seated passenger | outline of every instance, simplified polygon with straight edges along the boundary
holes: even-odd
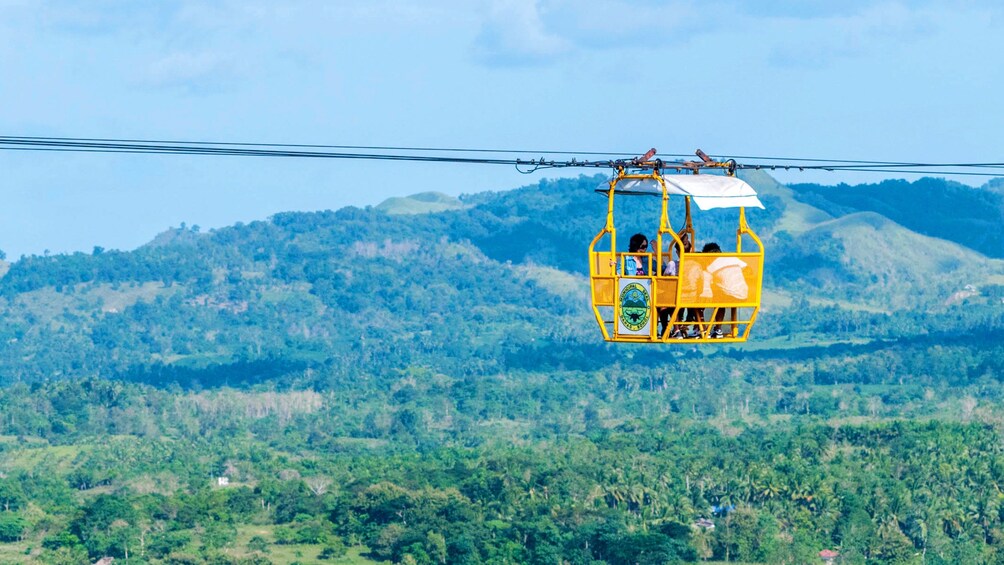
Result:
[[[625,258],[625,275],[630,276],[643,276],[647,275],[648,263],[647,258],[635,255],[630,255]],[[629,242],[629,246],[628,253],[637,254],[645,253],[648,247],[648,237],[640,233],[632,236]]]
[[[707,273],[711,291],[713,296],[723,296],[737,300],[744,300],[748,299],[749,289],[741,270],[748,265],[737,257],[718,257],[708,265]],[[725,313],[724,309],[719,308],[715,318],[716,323],[712,329],[710,337],[716,339],[725,338],[724,334],[721,329],[721,323],[724,319]],[[717,243],[712,242],[705,245],[702,252],[707,253],[722,253]],[[732,308],[732,320],[735,321],[736,315],[735,308]]]
[[[661,327],[658,336],[662,337],[669,328],[670,320],[675,316],[676,308],[660,308],[658,314]],[[679,259],[673,260],[670,252],[669,259],[664,265],[662,271],[663,276],[679,276]],[[684,253],[693,253],[693,247],[688,235],[684,234],[681,240],[683,244]],[[684,336],[680,329],[676,328],[671,332],[670,337],[681,340]],[[672,247],[678,258],[681,257],[680,243],[675,243]],[[684,319],[688,313],[685,308],[681,313],[681,318]]]
[[[679,260],[672,260],[672,254],[668,254],[669,260],[664,264],[662,272],[663,276],[679,276]],[[685,253],[693,253],[693,246],[689,239],[688,235],[684,234],[681,239],[683,244]],[[672,248],[678,258],[680,255],[680,247],[679,243],[674,243]]]
[[[708,276],[697,261],[687,261],[683,263],[680,281],[681,289],[681,304],[693,304],[697,302],[699,297],[706,298],[706,280]],[[703,309],[690,307],[685,309],[680,317],[692,325],[688,333],[685,326],[679,334],[670,334],[674,339],[693,338],[700,337],[700,325],[704,323]],[[689,247],[686,253],[694,252],[693,243],[688,241]]]

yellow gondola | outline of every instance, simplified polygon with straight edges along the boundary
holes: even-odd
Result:
[[[703,153],[697,152],[706,162],[669,166],[690,169],[693,174],[663,174],[664,164],[659,161],[637,160],[617,169],[615,176],[601,190],[609,199],[605,225],[592,241],[589,248],[592,309],[605,340],[617,342],[646,343],[742,342],[747,340],[759,310],[763,275],[763,247],[760,239],[746,222],[745,207],[763,207],[751,186],[734,176],[734,167],[708,159]],[[615,195],[640,195],[661,196],[661,213],[655,249],[631,253],[618,252],[614,213]],[[683,240],[696,241],[691,216],[691,200],[701,210],[716,208],[739,208],[735,252],[698,253],[684,251]],[[668,212],[671,199],[682,202],[686,212],[684,227],[678,232],[670,225]],[[642,274],[625,272],[625,259],[631,256],[647,267]],[[675,275],[664,274],[664,265],[673,260],[674,248],[679,251]],[[697,175],[699,168],[726,168],[726,175]],[[755,244],[756,251],[743,250],[744,239]],[[660,311],[668,323],[659,324]],[[602,240],[604,249],[596,249]],[[652,151],[642,159],[651,158]]]

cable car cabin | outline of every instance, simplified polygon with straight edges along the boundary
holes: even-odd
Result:
[[[617,342],[647,343],[746,342],[757,315],[761,297],[763,266],[763,248],[760,239],[747,225],[745,207],[764,208],[751,186],[732,175],[662,174],[658,169],[629,175],[622,167],[610,182],[596,190],[607,195],[608,208],[605,226],[591,242],[589,249],[592,308],[605,340]],[[617,250],[618,239],[614,218],[615,195],[661,197],[661,214],[654,247],[629,252]],[[697,246],[691,215],[691,200],[701,211],[716,208],[739,208],[735,252],[699,253],[700,249],[685,249],[684,242]],[[670,205],[685,207],[685,224],[678,232],[669,224]]]

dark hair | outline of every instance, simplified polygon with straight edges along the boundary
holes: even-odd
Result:
[[[628,251],[632,253],[642,251],[645,247],[643,241],[647,243],[648,239],[644,234],[639,233],[634,235],[630,238],[629,247]]]
[[[720,253],[721,249],[717,243],[713,242],[708,242],[710,243],[705,244],[702,249],[702,253]]]

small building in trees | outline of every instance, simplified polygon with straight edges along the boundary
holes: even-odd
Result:
[[[825,549],[819,552],[819,556],[824,564],[830,565],[834,564],[839,556],[839,552],[829,549]]]
[[[701,529],[710,531],[715,529],[715,525],[713,521],[705,518],[700,518],[691,525],[695,529]]]

